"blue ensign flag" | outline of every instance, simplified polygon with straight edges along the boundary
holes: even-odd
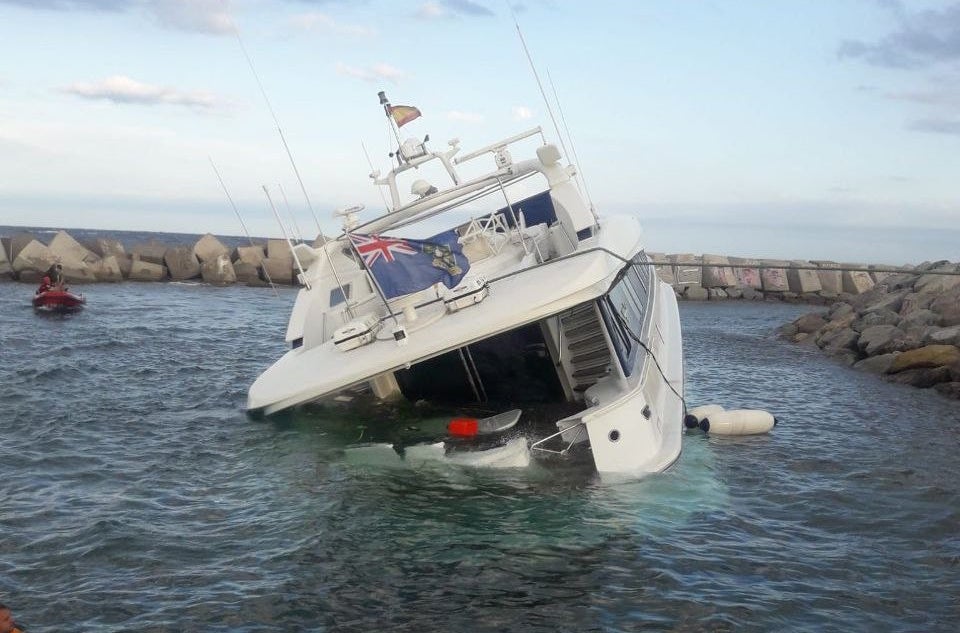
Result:
[[[354,233],[348,236],[366,267],[373,275],[387,299],[419,291],[440,281],[450,289],[458,284],[469,269],[469,262],[463,254],[455,232],[451,230],[424,240],[393,238],[385,236]]]

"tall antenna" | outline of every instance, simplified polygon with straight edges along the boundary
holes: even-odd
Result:
[[[566,122],[562,106],[559,100],[555,86],[548,68],[546,72],[553,92],[555,102],[556,102],[567,137],[570,143],[573,154],[574,160],[577,166],[577,177],[581,180],[586,197],[592,213],[597,220],[596,214],[583,171],[583,167],[577,154],[573,139]]]
[[[300,280],[309,291],[311,287],[299,258],[292,242],[286,230],[266,185],[261,186],[268,200],[269,204],[280,227],[284,238],[287,242],[294,260],[300,273]]]
[[[247,237],[251,247],[256,247],[248,229],[223,180],[219,171],[213,161],[212,157],[208,156],[211,165],[225,194],[239,221],[243,230]],[[263,272],[276,297],[279,298],[279,294],[272,280],[266,267],[260,266]]]
[[[370,169],[371,171],[371,178],[375,171],[374,167],[364,143],[361,140],[361,145]],[[378,189],[386,211],[389,212],[390,208],[385,195],[381,186],[377,185],[376,188]]]
[[[322,242],[326,245],[326,238],[321,227],[298,169],[294,160],[288,144],[286,140],[278,119],[276,115],[258,74],[243,42],[239,29],[231,22],[234,33],[245,58],[249,66],[273,120],[287,155],[295,174],[312,216],[315,221]]]
[[[290,205],[284,189],[279,182],[277,186],[283,198],[287,212],[291,220],[293,229],[296,231],[295,236],[299,242],[305,242],[302,232],[298,224],[294,213]]]
[[[569,157],[570,155],[567,151],[564,141],[552,109],[533,61],[519,25],[517,17],[513,7],[509,4],[509,0],[505,0],[510,11],[522,46],[534,76],[543,100],[553,124],[558,138],[565,155]]]

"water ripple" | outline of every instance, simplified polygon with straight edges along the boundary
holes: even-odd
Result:
[[[618,486],[602,486],[584,463],[547,460],[522,471],[493,472],[386,464],[356,446],[353,420],[312,411],[265,423],[249,420],[242,413],[247,384],[278,355],[293,293],[190,285],[125,284],[84,288],[89,308],[67,319],[36,319],[28,306],[29,287],[0,283],[0,497],[0,597],[31,630],[138,631],[408,630],[671,631],[952,631],[960,613],[960,480],[956,456],[960,443],[960,411],[935,393],[887,384],[772,337],[772,330],[804,309],[778,304],[682,305],[689,401],[771,409],[781,422],[771,435],[723,439],[689,431],[679,465],[662,475]]]

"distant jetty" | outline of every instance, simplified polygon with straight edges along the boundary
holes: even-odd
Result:
[[[137,281],[176,281],[197,280],[216,285],[244,284],[256,286],[269,284],[292,285],[297,284],[297,272],[289,245],[282,239],[258,239],[251,245],[229,246],[212,234],[203,235],[191,243],[172,244],[167,241],[152,239],[125,246],[120,240],[108,237],[94,237],[80,241],[62,229],[45,241],[32,232],[19,232],[7,237],[0,237],[0,277],[36,284],[53,263],[62,263],[65,280],[71,283]],[[776,300],[827,305],[845,297],[866,293],[893,273],[890,266],[818,261],[754,259],[716,255],[650,253],[658,275],[675,289],[678,298],[685,300]]]
[[[198,280],[215,285],[228,285],[239,283],[255,286],[269,283],[292,285],[296,280],[293,257],[287,241],[279,239],[266,239],[252,245],[229,247],[213,234],[204,235],[191,244],[173,245],[153,239],[127,247],[117,239],[98,237],[80,242],[66,231],[60,230],[47,243],[29,231],[17,233],[9,237],[0,237],[0,278],[14,279],[26,283],[38,283],[52,264],[62,264],[64,279],[70,283],[83,283],[133,281],[175,281]]]

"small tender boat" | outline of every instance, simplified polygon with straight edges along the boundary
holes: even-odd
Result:
[[[65,290],[50,289],[35,294],[32,301],[34,309],[38,311],[55,312],[63,313],[76,311],[81,309],[86,301],[84,297]]]

